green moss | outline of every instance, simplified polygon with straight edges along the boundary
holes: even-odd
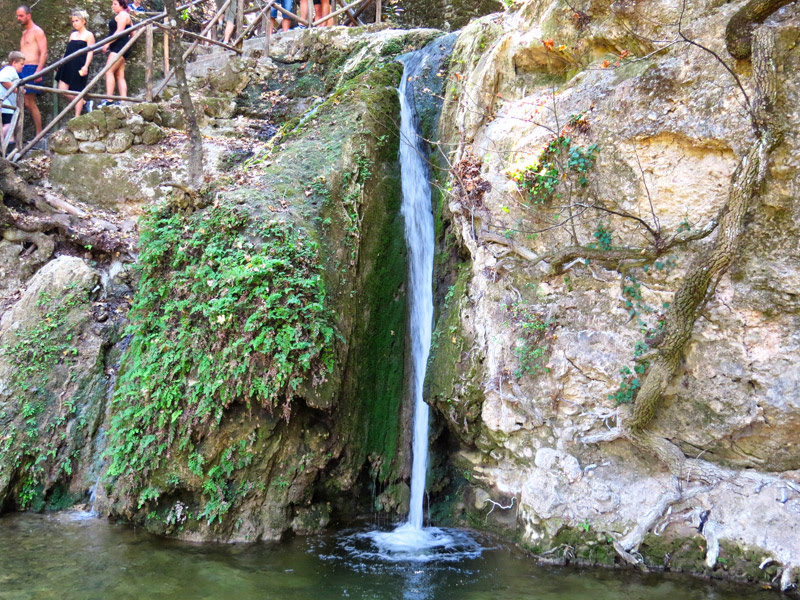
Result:
[[[705,563],[706,543],[702,536],[669,538],[647,534],[639,550],[648,565],[659,568],[669,567],[671,570],[701,573],[707,570]]]
[[[132,340],[125,356],[114,400],[108,451],[110,462],[108,477],[122,477],[130,495],[139,496],[139,508],[161,492],[147,483],[147,474],[178,455],[187,458],[189,470],[205,477],[206,509],[200,516],[212,522],[231,507],[240,490],[230,490],[222,481],[249,464],[247,444],[225,448],[211,465],[196,449],[208,430],[219,425],[231,404],[280,409],[288,421],[294,393],[306,378],[322,380],[332,367],[333,320],[326,303],[316,243],[292,223],[275,221],[257,226],[243,210],[220,204],[185,218],[163,207],[153,210],[142,225],[140,262],[141,280],[134,299],[130,332]]]
[[[578,527],[571,527],[565,526],[559,529],[555,536],[549,542],[549,547],[566,556],[572,556],[583,564],[612,566],[616,560],[616,553],[610,540],[607,536],[600,534],[586,521]]]
[[[453,429],[467,441],[472,441],[479,431],[475,426],[479,421],[483,395],[478,381],[480,368],[472,356],[465,356],[466,351],[472,347],[472,340],[463,332],[461,324],[461,306],[466,297],[466,289],[471,277],[471,263],[462,263],[458,268],[458,277],[445,296],[442,309],[432,336],[431,352],[426,373],[425,387],[427,396],[440,412],[458,426]],[[467,427],[465,432],[464,422]]]
[[[18,472],[19,482],[16,488],[16,496],[19,507],[39,511],[44,509],[46,495],[52,472],[57,472],[56,477],[72,474],[73,463],[63,442],[70,430],[74,436],[78,427],[68,425],[79,414],[75,398],[69,397],[63,402],[63,395],[56,392],[78,378],[72,370],[77,363],[78,349],[76,340],[86,320],[90,292],[73,283],[67,285],[61,296],[44,292],[40,294],[37,305],[42,311],[41,319],[27,329],[22,328],[16,332],[16,339],[0,348],[0,354],[20,367],[10,376],[17,413],[5,426],[0,445],[0,471],[4,467]],[[82,378],[79,385],[86,384]]]
[[[387,181],[386,211],[394,218],[384,219],[375,244],[374,265],[366,287],[363,308],[357,324],[362,342],[356,350],[360,358],[356,375],[358,396],[365,405],[360,414],[360,422],[357,426],[363,433],[361,452],[365,457],[375,454],[385,457],[377,474],[378,480],[385,480],[398,465],[392,464],[397,452],[404,379],[403,356],[406,313],[405,297],[402,291],[406,276],[406,250],[403,235],[403,221],[400,215],[399,181]]]

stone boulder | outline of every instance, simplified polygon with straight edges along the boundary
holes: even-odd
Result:
[[[6,441],[4,451],[0,453],[0,505],[39,510],[56,500],[70,504],[84,497],[94,478],[88,474],[99,424],[104,414],[104,397],[108,385],[103,362],[104,334],[92,316],[92,295],[99,282],[99,274],[81,259],[62,255],[41,268],[28,283],[20,298],[0,319],[0,428]]]
[[[133,112],[142,117],[147,122],[152,122],[158,117],[158,105],[151,102],[144,102],[133,105]]]
[[[106,145],[104,141],[85,141],[78,144],[80,152],[87,154],[98,154],[106,152]]]
[[[151,122],[146,124],[141,134],[141,143],[145,145],[152,145],[158,143],[164,138],[166,134],[163,129],[154,123]]]
[[[106,114],[101,110],[96,110],[86,114],[82,115],[70,120],[67,124],[67,128],[79,142],[88,141],[95,141],[104,137],[107,133],[107,129]]]
[[[57,131],[49,137],[48,144],[49,149],[58,154],[73,154],[79,152],[79,145],[73,133],[68,129],[62,129]]]
[[[250,80],[250,76],[248,73],[248,62],[238,58],[232,58],[225,63],[222,67],[211,71],[208,76],[208,81],[211,89],[217,92],[228,92],[234,94],[238,94],[246,87]]]
[[[213,118],[221,118],[225,119],[230,118],[235,114],[236,104],[232,98],[218,97],[202,97],[196,101],[196,105],[206,116]]]
[[[185,130],[186,126],[184,116],[182,110],[179,108],[174,108],[167,106],[160,106],[158,113],[162,126],[174,129]]]
[[[134,135],[129,129],[120,129],[109,133],[105,141],[106,151],[112,154],[118,154],[126,151],[132,146],[134,139]]]

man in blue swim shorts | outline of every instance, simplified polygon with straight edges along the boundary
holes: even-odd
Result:
[[[26,62],[20,74],[20,78],[25,78],[42,70],[47,60],[47,42],[43,30],[33,22],[30,7],[21,4],[16,11],[16,19],[22,27],[22,35],[20,43],[20,50],[25,56]],[[24,103],[31,115],[37,136],[42,129],[42,119],[35,97],[41,92],[26,91]],[[39,85],[43,84],[41,77],[32,82]]]
[[[277,8],[273,7],[271,10],[271,23],[272,31],[274,34],[277,23],[276,22],[279,12]],[[281,26],[282,31],[289,31],[291,24],[291,19],[282,13]],[[293,0],[279,0],[279,3],[284,10],[291,11],[293,7]]]

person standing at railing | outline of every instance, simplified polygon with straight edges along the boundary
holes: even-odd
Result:
[[[223,19],[225,24],[224,27],[223,41],[226,45],[230,42],[235,26],[236,11],[238,3],[237,0],[231,0],[226,9]],[[225,0],[216,0],[217,12],[221,9],[225,2]],[[216,37],[216,33],[212,33],[212,38]]]
[[[86,87],[89,67],[93,58],[93,52],[89,52],[83,55],[74,58],[60,67],[56,74],[59,89],[80,92]],[[88,13],[83,10],[73,10],[71,14],[71,22],[74,29],[69,39],[64,56],[68,56],[79,50],[95,44],[95,36],[85,28],[88,18]],[[75,115],[79,117],[86,101],[80,100],[75,107]],[[76,95],[65,96],[71,101]]]
[[[26,58],[26,62],[20,75],[23,79],[42,70],[47,60],[47,44],[46,37],[42,29],[33,22],[31,10],[28,6],[22,5],[16,9],[16,19],[23,29],[20,45],[20,50]],[[37,104],[36,97],[41,92],[26,91],[24,103],[31,115],[37,136],[42,129],[42,118]],[[31,83],[42,85],[42,76]]]
[[[125,57],[126,52],[115,65],[106,72],[106,95],[110,96],[114,95],[115,83],[120,96],[127,96],[127,83],[125,79]],[[112,10],[115,16],[108,22],[109,30],[109,36],[122,32],[132,26],[132,22],[126,0],[112,0]],[[130,39],[130,32],[103,46],[103,51],[108,53],[107,66],[113,62]],[[108,100],[103,100],[100,105],[110,104]]]
[[[270,11],[271,25],[271,33],[274,33],[277,24],[276,21],[279,10],[273,6]],[[284,32],[289,30],[291,25],[291,19],[283,13],[281,20],[281,28]],[[280,4],[283,9],[291,12],[293,7],[293,0],[276,0],[276,4]]]
[[[19,74],[23,69],[25,62],[25,55],[18,51],[11,51],[8,57],[8,64],[3,67],[0,71],[0,84],[3,88],[0,92],[0,96],[7,94],[16,80],[20,79]],[[7,130],[11,123],[12,118],[17,106],[17,91],[15,90],[2,100],[2,135],[4,139],[8,131]]]
[[[312,21],[316,21],[331,13],[330,0],[313,0],[314,10],[314,15],[311,19]],[[299,16],[301,20],[306,20],[309,14],[308,7],[309,0],[300,0],[300,11]],[[322,23],[321,26],[332,26],[334,22],[330,19]],[[301,28],[306,26],[304,25],[300,25]]]

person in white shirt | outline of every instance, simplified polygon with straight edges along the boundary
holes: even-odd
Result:
[[[19,74],[23,69],[25,62],[25,55],[18,51],[11,51],[8,56],[8,63],[0,71],[0,84],[3,88],[0,92],[0,97],[4,96],[13,85],[16,80],[20,79]],[[5,136],[17,106],[17,92],[15,90],[2,100],[2,135]]]

